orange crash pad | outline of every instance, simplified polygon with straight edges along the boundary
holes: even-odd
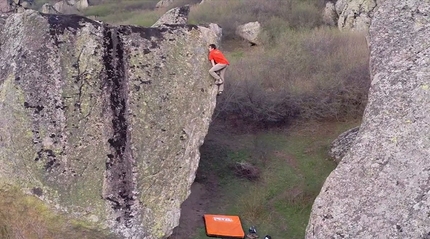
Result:
[[[205,226],[206,230],[206,234],[211,237],[217,237],[238,238],[243,239],[245,236],[239,216],[219,215],[205,214],[204,217]]]

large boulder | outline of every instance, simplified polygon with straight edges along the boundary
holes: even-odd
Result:
[[[70,5],[67,1],[63,0],[63,1],[58,2],[53,5],[53,9],[54,8],[56,12],[64,14],[78,14],[79,12],[79,11],[74,5]]]
[[[89,5],[88,0],[61,0],[63,1],[56,2],[53,6],[53,7],[57,13],[68,14],[76,14],[85,9],[89,7]]]
[[[81,0],[77,1],[74,5],[78,10],[83,10],[89,7],[89,5],[88,0]]]
[[[46,3],[44,4],[43,4],[39,11],[42,13],[49,14],[56,14],[60,13],[51,5],[52,4]]]
[[[306,233],[307,239],[334,238],[429,238],[430,232],[430,136],[430,73],[429,69],[430,61],[430,14],[430,1],[414,0],[392,0],[379,3],[378,9],[374,15],[370,29],[370,65],[372,80],[368,103],[364,114],[363,121],[354,144],[349,152],[327,179],[314,203]]]
[[[177,25],[183,24],[187,24],[189,12],[190,12],[190,7],[189,5],[185,5],[185,6],[174,8],[170,10],[160,17],[160,19],[156,20],[158,21],[151,26],[154,27],[160,26],[164,24]]]
[[[236,34],[244,39],[253,45],[257,45],[261,43],[260,42],[258,38],[261,31],[261,26],[259,22],[257,21],[255,22],[251,22],[241,25],[239,25],[236,29]]]
[[[216,44],[215,42],[219,42],[218,43],[217,47],[221,41],[222,37],[222,29],[218,24],[212,23],[208,23],[210,24],[205,24],[199,28],[201,28],[202,29],[202,33],[207,39],[211,39],[212,42]]]
[[[216,87],[208,74],[207,45],[216,40],[206,38],[201,31],[210,31],[206,28],[182,25],[153,28],[142,28],[130,26],[109,26],[75,15],[42,15],[35,11],[27,10],[22,13],[9,15],[0,27],[0,185],[11,185],[42,200],[53,210],[67,213],[69,217],[82,221],[84,225],[99,228],[113,232],[123,238],[147,239],[166,238],[179,223],[181,204],[189,195],[199,161],[199,149],[207,132],[215,105]]]
[[[344,30],[367,31],[372,17],[378,1],[380,2],[384,0],[338,0],[335,6],[338,16],[338,25],[339,29]]]
[[[161,1],[157,2],[156,7],[157,8],[165,8],[171,5],[175,0],[159,0]]]

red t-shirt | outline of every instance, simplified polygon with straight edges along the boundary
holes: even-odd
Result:
[[[229,65],[229,63],[227,59],[224,56],[220,50],[216,49],[212,50],[211,50],[209,54],[209,61],[214,60],[216,64],[224,64]]]

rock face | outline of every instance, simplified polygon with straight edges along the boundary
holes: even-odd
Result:
[[[187,198],[199,161],[199,148],[206,134],[215,105],[216,89],[208,73],[207,51],[206,46],[215,39],[206,39],[202,32],[210,29],[193,26],[165,26],[158,28],[141,28],[129,26],[113,27],[74,15],[46,15],[30,10],[10,15],[0,25],[0,184],[13,185],[40,198],[51,207],[66,212],[72,217],[94,226],[114,232],[123,238],[150,239],[167,237],[179,221],[181,203]]]
[[[342,159],[349,151],[355,140],[358,132],[359,131],[359,127],[355,127],[339,135],[337,139],[333,141],[330,148],[329,153],[330,158],[334,160],[335,162],[339,163]]]
[[[0,0],[0,13],[4,12],[8,12],[10,10],[10,6],[8,2],[8,0]]]
[[[368,103],[356,141],[349,152],[327,179],[319,195],[315,200],[306,233],[307,239],[337,238],[429,238],[430,232],[430,124],[430,37],[430,14],[430,2],[419,0],[392,0],[380,3],[372,21],[370,29],[370,38],[371,58],[370,63],[372,82]]]
[[[344,30],[344,29],[349,30],[367,31],[370,24],[371,19],[373,15],[374,10],[377,6],[377,2],[381,2],[384,0],[338,0],[335,6],[337,13],[339,16],[338,21],[338,25],[339,29]]]
[[[249,42],[253,45],[261,44],[260,43],[260,41],[258,39],[258,35],[260,34],[261,28],[260,24],[257,20],[257,22],[251,22],[238,26],[236,30],[236,34]]]
[[[152,27],[156,27],[160,26],[164,24],[177,25],[183,24],[187,24],[188,18],[188,16],[190,9],[189,5],[185,5],[185,6],[174,8],[165,13],[157,22],[152,25]]]

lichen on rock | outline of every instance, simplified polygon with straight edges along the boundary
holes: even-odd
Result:
[[[429,125],[430,119],[430,74],[429,70],[430,60],[430,14],[430,1],[410,0],[392,0],[381,2],[374,14],[370,28],[370,65],[372,80],[368,103],[357,137],[349,152],[327,179],[314,203],[306,233],[307,239],[332,238],[427,238],[430,233],[430,199],[429,195],[430,183],[430,129]]]
[[[168,236],[179,222],[180,204],[187,198],[199,161],[199,148],[206,134],[215,105],[216,89],[207,71],[207,45],[215,40],[202,33],[202,27],[182,25],[164,25],[158,28],[142,28],[130,26],[115,27],[75,15],[53,15],[27,10],[22,13],[8,15],[0,29],[0,140],[0,183],[16,185],[26,192],[31,192],[53,208],[69,212],[71,217],[86,220],[125,238],[162,238]]]

